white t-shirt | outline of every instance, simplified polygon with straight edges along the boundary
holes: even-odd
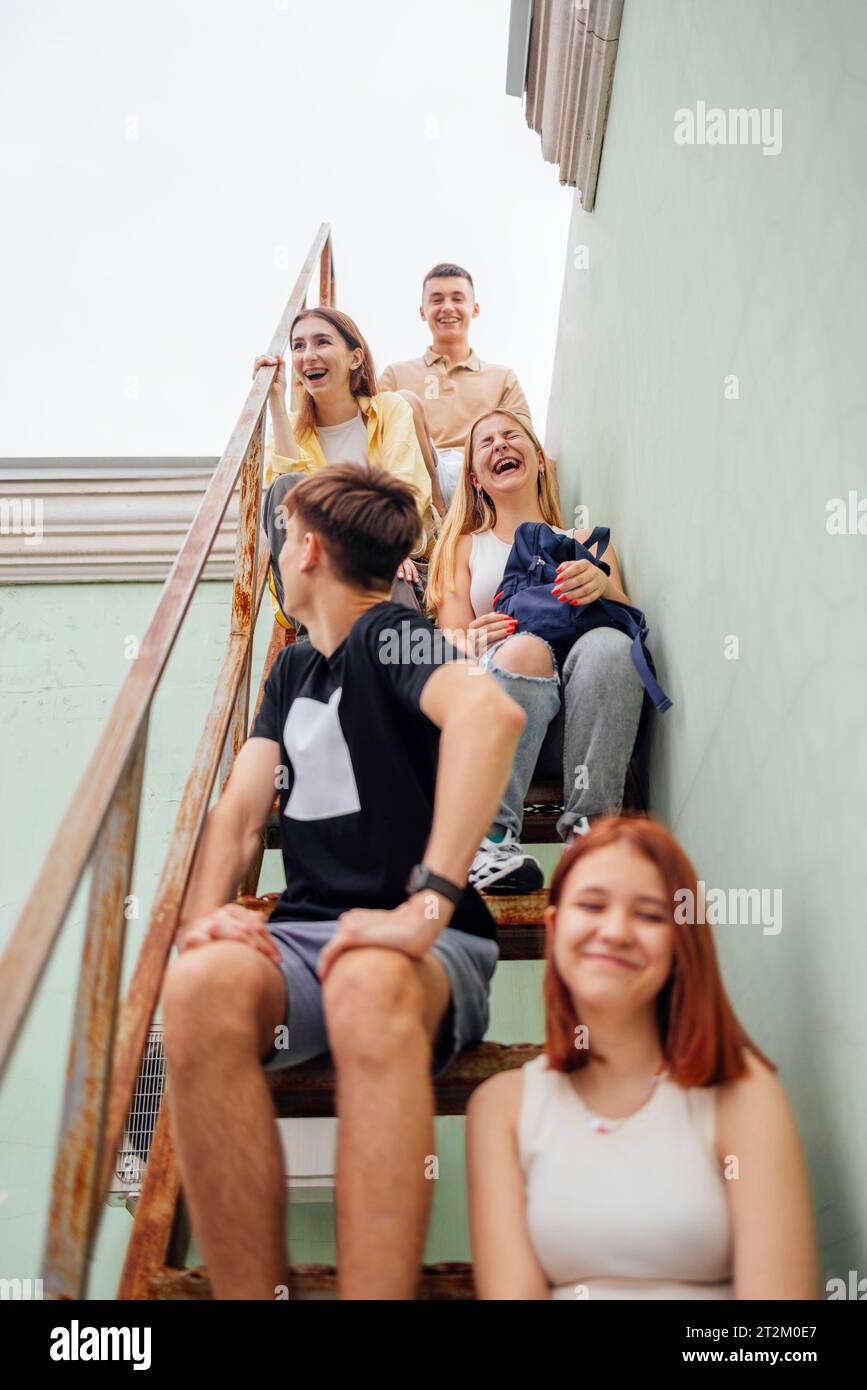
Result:
[[[490,529],[481,533],[472,533],[469,567],[471,580],[470,589],[470,602],[475,618],[493,611],[493,601],[502,583],[505,570],[513,544],[502,541]],[[574,536],[574,531],[553,525],[554,531],[565,536]]]
[[[367,429],[365,420],[360,410],[353,418],[340,424],[328,427],[318,426],[317,432],[322,450],[328,463],[350,462],[365,466],[369,461],[367,447]]]

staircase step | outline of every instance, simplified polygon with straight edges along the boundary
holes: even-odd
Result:
[[[433,1082],[436,1115],[462,1115],[470,1095],[477,1085],[489,1077],[502,1071],[519,1067],[539,1054],[543,1046],[536,1044],[503,1044],[487,1042],[461,1052],[446,1070]],[[273,1096],[276,1115],[281,1118],[319,1118],[335,1116],[335,1077],[331,1055],[326,1054],[307,1063],[266,1074]]]
[[[561,782],[538,782],[532,784],[527,795],[521,837],[524,844],[557,843],[560,839],[556,829],[556,823],[563,810],[563,788]],[[279,798],[274,803],[265,826],[265,843],[268,850],[280,849]]]
[[[548,895],[544,889],[530,894],[508,897],[485,894],[485,900],[496,921],[500,946],[500,961],[544,959],[544,928],[541,923],[542,913],[547,905]],[[240,896],[237,900],[240,905],[256,910],[271,912],[280,896],[276,893],[269,893],[259,896]]]
[[[475,1297],[472,1263],[451,1262],[423,1266],[415,1299],[445,1301],[470,1300]],[[162,1267],[151,1276],[150,1295],[151,1300],[210,1300],[212,1295],[206,1267],[180,1268]],[[337,1296],[336,1267],[316,1264],[294,1266],[291,1271],[290,1300],[304,1301]]]
[[[529,894],[512,896],[482,895],[496,922],[501,961],[545,959],[545,931],[541,916],[548,904],[548,891],[543,889]]]

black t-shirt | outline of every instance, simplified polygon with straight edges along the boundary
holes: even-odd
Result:
[[[459,655],[423,615],[407,606],[386,601],[364,612],[329,658],[307,641],[284,648],[273,665],[251,735],[276,741],[287,760],[279,774],[281,844],[287,885],[271,920],[331,920],[352,907],[393,909],[406,899],[405,884],[412,866],[422,862],[432,823],[440,731],[418,707],[422,690],[434,669]],[[448,926],[496,940],[494,920],[476,891],[468,886]]]

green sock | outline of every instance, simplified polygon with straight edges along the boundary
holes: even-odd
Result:
[[[505,831],[498,829],[492,829],[489,833],[487,837],[490,841],[496,844],[502,843],[505,838]]]

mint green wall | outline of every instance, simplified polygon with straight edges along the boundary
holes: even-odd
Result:
[[[679,834],[709,886],[782,888],[784,928],[774,937],[753,926],[716,928],[728,986],[747,1027],[781,1067],[809,1151],[826,1275],[867,1269],[867,1038],[864,1027],[867,945],[863,899],[867,741],[864,736],[867,535],[827,535],[825,503],[856,488],[866,498],[864,369],[867,281],[865,277],[867,12],[860,0],[837,0],[818,11],[812,0],[757,4],[752,0],[667,0],[663,6],[627,0],[595,211],[588,216],[574,203],[546,443],[559,462],[565,503],[589,505],[591,524],[610,524],[631,596],[649,612],[652,650],[675,707],[657,722],[652,762],[653,807]],[[672,139],[674,111],[709,106],[781,108],[784,146],[776,158],[754,147],[678,147]],[[724,378],[739,377],[739,400],[724,399]],[[739,659],[726,659],[723,646],[730,635],[739,638]],[[589,269],[578,269],[576,247],[588,247]]]
[[[4,946],[129,665],[124,651],[129,637],[142,637],[160,590],[151,584],[93,585],[11,587],[0,589],[0,754],[3,830],[0,840],[0,948]],[[38,1278],[86,908],[86,893],[80,892],[0,1088],[0,1277]],[[208,582],[200,587],[160,690],[152,716],[133,891],[140,897],[140,920],[130,922],[125,966],[128,975],[144,930],[193,751],[202,726],[227,635],[229,584]],[[448,1117],[437,1121],[437,1150],[441,1165],[428,1244],[429,1260],[468,1258],[463,1168],[463,1120]],[[530,962],[501,965],[495,978],[489,1037],[503,1042],[541,1040],[540,963]],[[291,1204],[290,1251],[297,1262],[333,1260],[333,1227],[330,1203]],[[105,1209],[90,1285],[91,1297],[113,1298],[132,1221],[124,1209]],[[270,852],[263,868],[262,891],[283,887],[279,853]],[[261,671],[271,618],[264,612],[257,630],[254,670]]]
[[[143,635],[161,589],[153,584],[77,585],[0,588],[0,751],[3,833],[0,837],[0,946],[5,943],[128,668],[127,639]],[[86,892],[80,891],[0,1088],[0,1195],[0,1276],[38,1277],[86,908]],[[144,930],[186,776],[207,708],[227,634],[230,590],[226,582],[201,585],[158,695],[152,716],[133,891],[140,897],[140,920],[130,921],[125,966],[128,975]],[[117,1282],[131,1220],[124,1210],[108,1209],[105,1215],[90,1291],[94,1296],[111,1297]]]

